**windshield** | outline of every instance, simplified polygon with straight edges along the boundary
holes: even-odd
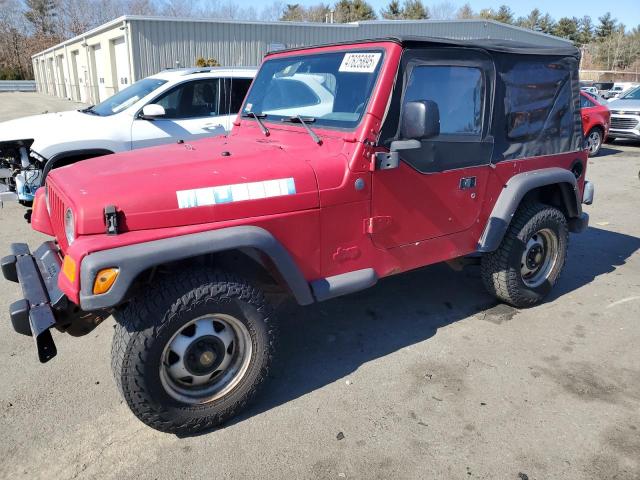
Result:
[[[107,116],[115,114],[127,108],[146,96],[167,82],[165,80],[150,78],[146,78],[135,83],[116,94],[110,97],[103,102],[89,109],[90,112],[102,116]]]
[[[250,113],[265,116],[267,121],[280,121],[299,115],[316,125],[340,128],[354,128],[360,121],[365,110],[379,71],[383,54],[381,51],[337,52],[280,58],[265,61],[254,82],[242,111],[245,116]]]
[[[638,87],[625,94],[621,97],[623,99],[640,100],[640,87]]]

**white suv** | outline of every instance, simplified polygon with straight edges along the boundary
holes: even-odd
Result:
[[[617,138],[626,139],[640,140],[640,86],[620,96],[607,105],[611,111],[611,125],[608,134],[607,141],[612,141]]]
[[[139,81],[97,105],[80,110],[31,116],[0,123],[0,200],[32,201],[35,192],[51,169],[93,157],[181,140],[186,141],[223,134],[230,130],[234,119],[256,72],[256,68],[227,68],[217,67],[167,70]]]

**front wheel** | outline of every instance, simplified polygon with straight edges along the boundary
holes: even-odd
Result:
[[[554,286],[558,279],[565,263],[568,243],[568,228],[564,214],[556,208],[541,204],[533,203],[521,206],[516,213],[500,245],[497,250],[483,256],[481,264],[482,279],[488,291],[499,299],[517,307],[526,307],[534,305],[542,300]]]
[[[266,377],[275,337],[275,331],[266,300],[260,291],[246,282],[223,273],[203,270],[189,270],[179,276],[166,279],[151,294],[130,303],[115,314],[117,322],[112,349],[112,367],[116,382],[128,406],[139,419],[154,429],[177,434],[191,434],[219,425],[236,414],[254,395]]]

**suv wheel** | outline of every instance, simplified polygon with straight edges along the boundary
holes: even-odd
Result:
[[[563,213],[556,208],[541,204],[522,205],[516,213],[502,242],[497,250],[482,257],[481,268],[483,281],[488,291],[499,299],[517,307],[528,307],[540,302],[557,282],[565,262],[568,242],[568,227]]]
[[[599,152],[603,142],[603,134],[601,129],[595,126],[587,135],[587,146],[589,153],[589,157],[595,157]]]
[[[191,269],[167,280],[141,299],[133,301],[115,313],[117,323],[112,346],[112,370],[119,388],[129,407],[139,419],[154,429],[177,434],[192,434],[218,425],[232,416],[253,397],[266,376],[272,352],[275,335],[269,308],[262,292],[244,281],[223,273],[197,269]]]

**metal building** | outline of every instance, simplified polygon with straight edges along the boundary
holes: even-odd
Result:
[[[372,21],[341,24],[281,22],[250,22],[134,16],[123,16],[87,32],[34,55],[32,59],[38,91],[61,97],[94,104],[107,98],[135,81],[167,68],[192,66],[199,57],[215,59],[224,66],[257,66],[267,51],[291,47],[397,35],[419,35],[457,39],[501,39],[531,41],[544,45],[566,45],[566,40],[525,29],[488,20],[424,21]]]

